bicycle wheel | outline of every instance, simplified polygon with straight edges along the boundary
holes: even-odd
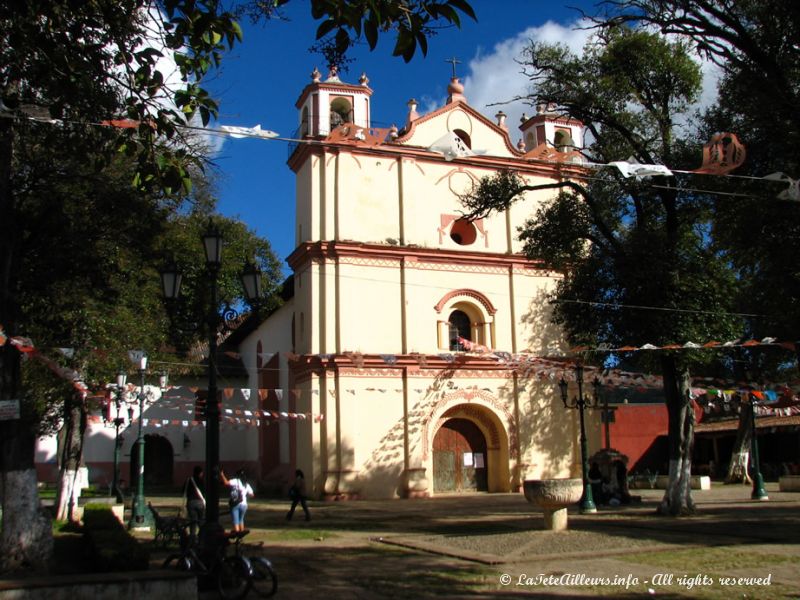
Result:
[[[238,600],[244,597],[249,591],[252,585],[252,572],[250,563],[244,558],[240,556],[229,556],[221,559],[218,569],[217,578],[217,584],[220,597],[226,600]]]
[[[172,554],[166,558],[162,566],[163,568],[168,569],[174,568],[180,571],[192,571],[192,560],[188,556],[181,554]]]
[[[266,598],[273,596],[276,592],[278,583],[276,574],[270,561],[263,557],[254,557],[250,559],[253,573],[252,576],[252,588],[259,597]]]

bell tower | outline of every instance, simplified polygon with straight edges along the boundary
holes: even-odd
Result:
[[[583,124],[579,121],[565,116],[559,112],[554,104],[538,104],[537,109],[537,114],[530,118],[523,117],[520,127],[522,133],[525,151],[529,152],[535,148],[544,144],[561,152],[568,152],[574,150],[581,150],[583,146]]]
[[[345,83],[339,78],[337,67],[331,67],[326,79],[322,81],[320,71],[315,68],[311,74],[311,83],[305,87],[296,103],[300,122],[295,138],[314,137],[325,137],[338,126],[345,123],[350,123],[366,128],[370,128],[370,98],[373,92],[368,86],[369,80],[365,74],[361,75],[358,84]]]

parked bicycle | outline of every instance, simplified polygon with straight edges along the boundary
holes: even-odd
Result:
[[[235,556],[243,558],[251,564],[251,588],[259,597],[266,598],[273,596],[277,590],[277,576],[270,561],[266,558],[262,556],[245,556],[242,552],[242,541],[245,536],[249,534],[249,529],[230,534],[232,540],[235,538],[234,547]],[[257,547],[262,547],[264,542],[259,542]]]
[[[219,544],[213,557],[202,559],[203,553],[199,545],[184,530],[181,536],[181,552],[168,556],[163,563],[163,568],[175,568],[196,573],[200,577],[210,577],[215,581],[220,597],[226,600],[239,600],[245,597],[251,589],[260,597],[267,598],[275,594],[277,590],[277,577],[270,561],[262,556],[248,557],[243,554],[241,546],[242,539],[249,534],[249,530],[225,534],[223,543]],[[227,550],[232,543],[235,552],[230,556]]]

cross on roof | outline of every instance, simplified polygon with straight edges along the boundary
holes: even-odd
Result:
[[[461,60],[460,62],[456,57],[453,57],[449,59],[445,59],[445,62],[448,62],[452,64],[453,74],[453,78],[456,78],[456,64],[461,64]]]

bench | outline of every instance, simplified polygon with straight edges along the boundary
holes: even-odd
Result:
[[[157,546],[164,548],[181,540],[185,535],[186,529],[190,523],[190,520],[177,516],[168,517],[161,515],[148,501],[148,507],[153,516],[155,527],[155,533],[154,540]]]

